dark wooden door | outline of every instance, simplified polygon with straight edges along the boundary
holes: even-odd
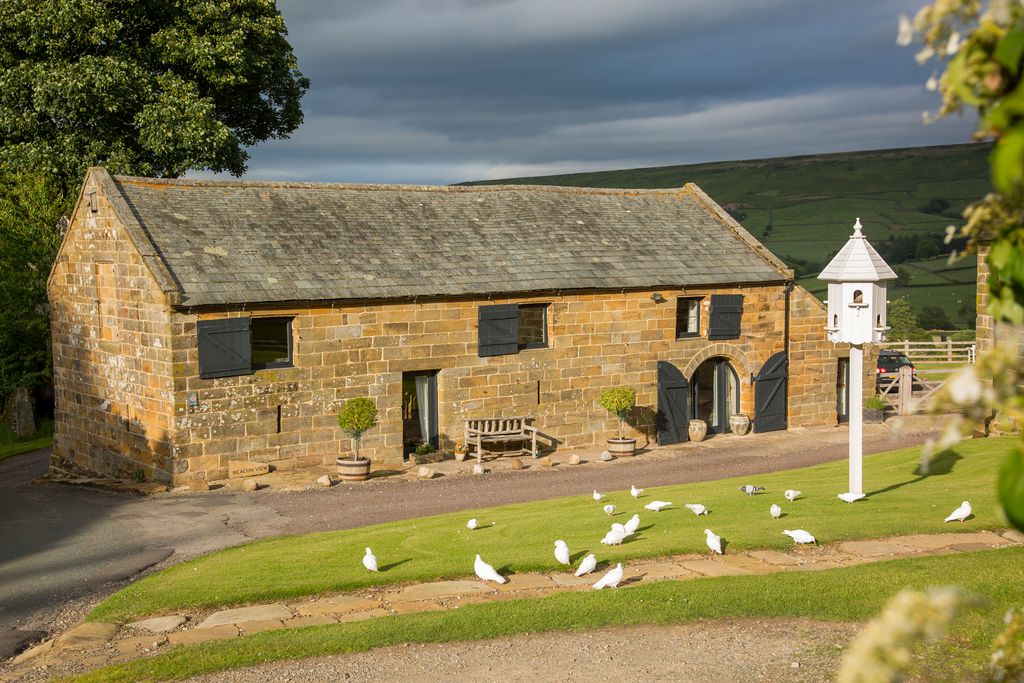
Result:
[[[688,441],[689,403],[689,382],[671,362],[659,361],[657,365],[658,393],[657,432],[659,445],[668,445]]]
[[[787,429],[788,356],[783,352],[779,352],[770,357],[755,377],[755,408],[754,431],[759,433]]]

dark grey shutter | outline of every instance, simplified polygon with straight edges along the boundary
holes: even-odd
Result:
[[[754,433],[760,433],[787,429],[788,358],[785,352],[778,352],[769,358],[754,379],[755,393],[755,404]]]
[[[710,301],[708,339],[714,340],[733,339],[740,337],[740,328],[743,306],[743,295],[712,295]]]
[[[658,445],[668,445],[688,441],[689,405],[690,388],[687,380],[674,365],[666,361],[657,361],[657,388],[658,404],[656,418]]]
[[[478,329],[478,356],[482,357],[514,354],[518,352],[518,305],[514,304],[479,306]]]
[[[250,319],[249,317],[209,320],[200,320],[197,324],[199,367],[201,378],[225,377],[252,373]]]

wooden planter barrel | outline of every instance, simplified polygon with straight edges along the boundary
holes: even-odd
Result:
[[[343,458],[336,458],[336,463],[341,480],[346,481],[363,481],[369,478],[371,463],[369,459],[356,460]]]
[[[611,438],[607,440],[608,450],[614,457],[631,457],[634,455],[636,446],[636,438],[627,438],[619,439]]]

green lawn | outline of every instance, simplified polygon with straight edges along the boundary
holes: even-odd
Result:
[[[863,621],[876,615],[892,595],[902,588],[957,584],[986,599],[981,610],[961,616],[947,642],[932,648],[924,662],[924,680],[963,680],[980,677],[993,636],[1003,627],[1001,618],[1009,606],[1021,604],[1020,586],[1024,583],[1024,548],[1016,547],[951,556],[913,558],[825,571],[658,582],[619,590],[564,593],[542,598],[463,606],[456,610],[380,618],[362,622],[272,632],[174,649],[166,654],[96,671],[74,679],[83,683],[174,679],[273,661],[361,651],[405,642],[422,643],[483,639],[522,633],[561,630],[574,631],[614,625],[665,624],[728,617],[797,617],[842,621]]]
[[[0,445],[0,460],[52,446],[52,436],[45,436],[39,438]]]
[[[864,464],[867,500],[849,506],[835,497],[846,489],[847,465],[842,461],[786,472],[648,490],[638,502],[623,491],[608,492],[608,501],[620,507],[613,521],[587,495],[416,519],[356,529],[269,539],[217,552],[145,577],[99,604],[87,617],[92,620],[123,622],[135,617],[187,608],[211,608],[364,588],[369,586],[472,575],[473,556],[478,553],[504,573],[557,570],[552,552],[554,539],[566,539],[576,562],[586,552],[595,552],[600,560],[611,561],[705,551],[703,529],[708,526],[728,540],[727,553],[755,548],[783,548],[791,544],[781,529],[806,528],[823,543],[900,534],[986,529],[1002,526],[995,499],[995,473],[1001,459],[1015,441],[1010,437],[965,442],[933,463],[931,477],[915,474],[920,456],[916,448],[869,456]],[[643,519],[637,537],[619,547],[605,547],[598,543],[611,521],[623,522],[635,511]],[[942,519],[964,499],[972,501],[976,517],[963,526],[944,524]],[[382,567],[381,573],[367,573],[359,562],[366,546],[372,547]],[[672,501],[678,507],[655,514],[641,509],[643,504],[655,499]],[[701,502],[711,510],[710,516],[698,518],[681,506],[687,502]],[[736,487],[750,482],[767,487],[767,493],[747,498]],[[779,502],[787,516],[774,521],[767,512],[771,503]],[[803,490],[803,496],[791,504],[781,497],[788,487]],[[487,526],[471,532],[464,527],[471,516]],[[699,453],[678,459],[680,468]],[[529,476],[518,483],[528,487]]]

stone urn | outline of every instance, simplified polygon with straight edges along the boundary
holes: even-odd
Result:
[[[750,418],[746,415],[741,413],[730,415],[729,422],[730,428],[733,433],[741,436],[749,433],[751,426]]]
[[[702,419],[691,419],[688,424],[688,431],[689,439],[694,442],[700,442],[704,440],[707,434],[708,426],[706,421]]]
[[[335,459],[339,475],[343,481],[364,481],[369,478],[371,463],[370,459],[363,458],[359,459],[345,458],[339,457]]]
[[[607,438],[608,450],[614,457],[630,457],[635,454],[636,442],[636,438]]]
[[[863,408],[863,418],[865,423],[882,423],[884,416],[884,409],[879,409]]]

